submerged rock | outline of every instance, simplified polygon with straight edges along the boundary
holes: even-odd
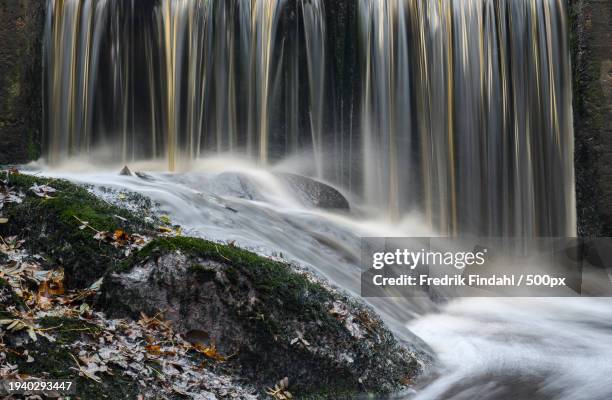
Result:
[[[152,176],[145,173],[144,172],[136,171],[135,174],[137,177],[142,179],[146,181],[153,181],[155,180]]]
[[[260,387],[272,386],[285,376],[289,378],[291,393],[300,395],[315,394],[330,398],[364,392],[386,393],[396,390],[417,373],[418,365],[413,355],[399,345],[377,316],[368,309],[321,285],[308,276],[295,272],[288,266],[230,246],[224,246],[194,238],[167,238],[154,241],[125,263],[121,269],[107,275],[102,290],[102,303],[105,309],[115,317],[137,317],[141,311],[151,316],[164,311],[164,317],[171,321],[175,330],[190,335],[194,332],[205,332],[201,337],[215,345],[218,352],[230,357],[228,364]]]
[[[278,173],[277,175],[288,185],[296,196],[304,205],[319,208],[325,209],[350,210],[349,201],[336,189],[326,184],[310,178],[299,175],[287,173]]]
[[[257,186],[247,174],[236,172],[224,172],[211,178],[207,183],[207,189],[212,193],[222,196],[228,196],[250,200],[263,200],[264,198],[257,188]]]
[[[131,171],[128,167],[127,165],[123,167],[123,168],[119,173],[120,176],[131,176],[133,175]]]

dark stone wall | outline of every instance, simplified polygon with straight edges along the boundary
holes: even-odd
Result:
[[[1,0],[0,5],[0,164],[19,163],[38,158],[40,154],[40,141],[42,129],[42,43],[45,15],[45,0]]]
[[[612,0],[569,0],[569,7],[572,37],[571,38],[574,74],[573,81],[574,96],[575,154],[578,222],[578,232],[580,236],[612,236]]]

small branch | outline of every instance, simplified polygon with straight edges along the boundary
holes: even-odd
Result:
[[[37,328],[36,331],[43,331],[41,332],[57,329],[63,326],[63,324],[61,324],[59,325],[54,327],[42,328]]]
[[[229,262],[231,262],[231,260],[223,255],[219,250],[218,246],[216,245],[218,244],[215,244],[215,248],[217,252],[221,257]]]
[[[102,232],[98,230],[89,225],[89,223],[85,221],[82,220],[75,215],[72,216],[80,223],[87,228],[88,228],[94,231],[98,234]]]

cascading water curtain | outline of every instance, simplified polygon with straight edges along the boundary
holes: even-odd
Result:
[[[269,160],[272,119],[278,119],[272,102],[279,103],[279,81],[285,44],[278,37],[279,19],[286,0],[234,0],[222,1],[200,0],[158,0],[143,2],[132,0],[48,0],[48,14],[45,39],[46,59],[46,143],[48,160],[56,163],[66,156],[87,154],[108,145],[116,159],[127,161],[148,157],[167,158],[170,169],[174,169],[178,157],[196,158],[208,152],[224,152],[240,148],[264,162]],[[309,54],[318,59],[313,64],[320,75],[321,50],[316,44],[309,44]]]
[[[574,235],[575,230],[573,178],[573,142],[567,22],[563,0],[340,0],[352,3],[355,47],[359,61],[356,76],[362,94],[347,99],[335,76],[340,55],[332,52],[327,24],[340,16],[326,14],[327,0],[49,0],[46,39],[46,155],[53,164],[65,157],[107,152],[117,161],[164,157],[172,170],[178,162],[225,152],[244,154],[265,165],[294,154],[312,154],[310,173],[351,189],[367,203],[394,219],[411,210],[422,212],[433,227],[443,234],[474,233],[483,235],[532,236]],[[341,125],[332,105],[339,103],[360,105],[351,115],[351,131],[342,132],[342,141],[332,128]]]
[[[359,15],[362,49],[363,90],[362,107],[364,175],[365,192],[370,201],[387,204],[392,216],[418,202],[432,225],[443,233],[471,232],[483,235],[530,236],[575,235],[572,110],[567,26],[564,1],[558,0],[468,0],[454,1],[388,0],[359,0]]]

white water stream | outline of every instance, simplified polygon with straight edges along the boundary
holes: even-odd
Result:
[[[399,398],[434,399],[528,399],[608,400],[612,398],[612,301],[606,299],[568,298],[564,299],[474,298],[455,299],[443,304],[436,304],[426,299],[377,298],[367,300],[398,337],[416,351],[433,352],[433,362],[426,365],[426,372],[414,392],[403,394]],[[219,158],[192,164],[188,172],[147,172],[149,179],[117,175],[116,165],[103,172],[99,166],[74,163],[50,170],[39,171],[44,175],[65,178],[75,182],[140,193],[159,203],[161,211],[182,227],[185,234],[223,242],[235,240],[237,245],[268,255],[280,257],[311,269],[337,286],[358,297],[360,290],[360,238],[367,236],[433,236],[418,215],[409,215],[392,224],[372,211],[353,206],[351,213],[332,213],[305,207],[272,171],[261,170],[243,161]],[[159,171],[160,164],[152,163],[131,166],[134,170]],[[240,174],[248,176],[248,180],[237,179]]]

